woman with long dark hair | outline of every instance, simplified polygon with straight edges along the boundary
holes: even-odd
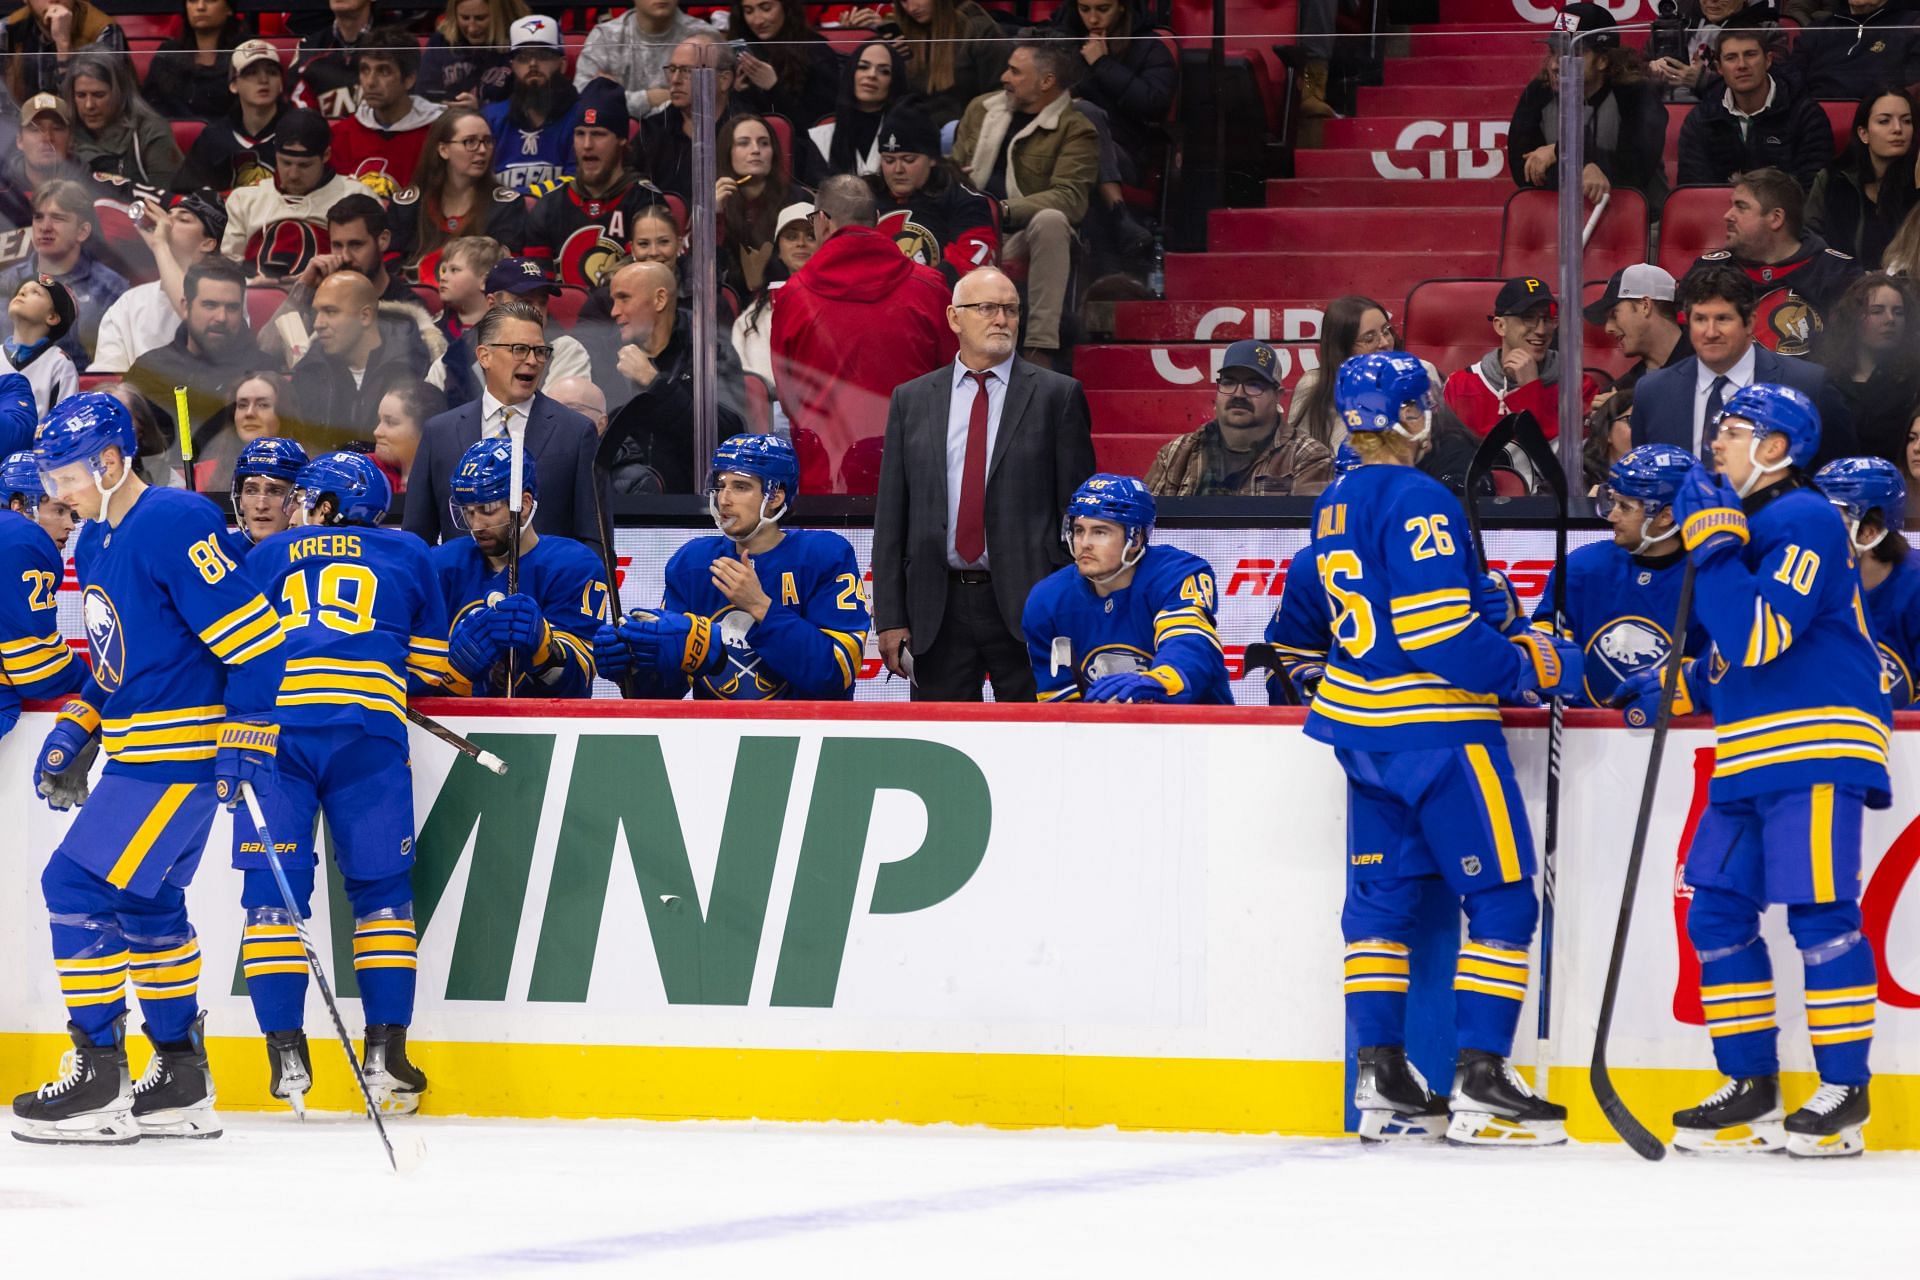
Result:
[[[1911,280],[1877,272],[1861,276],[1851,284],[1829,313],[1817,356],[1828,369],[1829,382],[1848,405],[1859,452],[1884,458],[1898,466],[1901,462],[1909,419],[1907,409],[1920,394],[1920,301]]]
[[[1585,137],[1585,160],[1580,183],[1588,201],[1596,201],[1616,186],[1640,190],[1650,209],[1659,209],[1668,189],[1663,159],[1667,113],[1658,88],[1649,78],[1639,51],[1622,45],[1611,18],[1580,17],[1583,76],[1580,97]],[[1557,124],[1563,99],[1559,57],[1550,51],[1539,74],[1524,89],[1511,119],[1507,143],[1511,176],[1519,188],[1558,188]]]
[[[118,54],[90,51],[74,56],[65,96],[73,112],[72,149],[73,159],[89,172],[113,174],[162,191],[169,190],[184,161],[169,124],[139,94],[128,59]]]
[[[716,182],[716,205],[719,211],[720,283],[734,290],[738,298],[747,299],[761,290],[774,255],[777,213],[796,201],[811,202],[812,192],[791,182],[783,175],[784,159],[779,137],[759,115],[739,114],[723,123],[718,137],[717,152],[721,173]]]
[[[733,96],[747,110],[759,115],[779,114],[800,128],[812,125],[835,108],[842,61],[822,34],[807,25],[803,6],[796,0],[731,0],[729,32],[740,44]]]
[[[1915,101],[1905,88],[1891,84],[1873,89],[1857,103],[1849,146],[1816,176],[1805,205],[1804,226],[1824,239],[1829,247],[1850,255],[1865,265],[1879,264],[1915,203],[1915,191],[1920,179],[1914,150]]]
[[[182,35],[165,41],[156,52],[144,84],[145,97],[156,110],[171,119],[215,120],[227,114],[235,103],[231,84],[231,53],[241,42],[254,38],[253,30],[235,14],[230,0],[182,0]]]
[[[803,168],[813,186],[826,177],[842,173],[863,176],[879,170],[878,135],[880,124],[888,108],[906,92],[906,62],[889,42],[875,39],[857,47],[842,76],[834,116],[808,130],[809,164]]]
[[[1348,434],[1335,412],[1333,371],[1353,356],[1398,349],[1397,339],[1388,310],[1383,304],[1362,295],[1346,295],[1330,301],[1323,314],[1317,352],[1318,367],[1304,371],[1296,382],[1288,412],[1288,423],[1336,451]],[[1423,360],[1433,386],[1438,387],[1441,381],[1434,367]]]
[[[516,254],[525,242],[525,212],[521,194],[498,184],[492,165],[494,135],[481,114],[463,106],[447,109],[429,128],[415,176],[415,184],[395,194],[389,211],[390,251],[420,284],[432,285],[440,251],[455,237],[490,236]]]

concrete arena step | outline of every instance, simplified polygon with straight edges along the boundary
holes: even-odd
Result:
[[[1470,83],[1441,86],[1362,87],[1359,91],[1357,119],[1416,117],[1444,120],[1485,118],[1495,114],[1509,120],[1520,92],[1532,74],[1530,70],[1509,80],[1493,84]]]
[[[1423,179],[1414,184],[1382,178],[1376,173],[1364,178],[1302,178],[1269,180],[1266,186],[1266,203],[1268,208],[1313,209],[1325,207],[1399,209],[1411,203],[1426,208],[1465,208],[1500,210],[1515,190],[1503,171],[1496,178],[1473,180],[1443,180]]]
[[[1516,89],[1537,74],[1542,64],[1542,51],[1517,55],[1493,55],[1478,57],[1470,55],[1394,58],[1384,64],[1383,80],[1386,91],[1402,88],[1476,86],[1498,90]]]
[[[1389,116],[1328,120],[1323,123],[1322,143],[1323,149],[1404,150],[1490,150],[1504,148],[1513,103],[1501,103],[1491,94],[1478,110],[1431,115]]]
[[[1173,300],[1200,300],[1265,293],[1281,296],[1335,296],[1356,292],[1387,301],[1404,299],[1411,286],[1431,277],[1492,276],[1497,262],[1497,249],[1489,248],[1483,251],[1459,251],[1443,254],[1398,252],[1177,254],[1166,257],[1166,298]]]
[[[1224,343],[1250,338],[1273,342],[1310,343],[1318,339],[1325,299],[1242,299],[1227,300],[1116,302],[1113,306],[1115,325],[1114,340],[1119,343]]]
[[[1206,388],[1210,394],[1226,344],[1183,344],[1155,345],[1086,345],[1075,351],[1075,376],[1088,385],[1114,391]],[[1317,347],[1310,344],[1276,345],[1281,385],[1290,389],[1306,369],[1318,367]],[[1095,430],[1109,429],[1097,423]]]
[[[1407,205],[1399,208],[1321,207],[1302,209],[1228,209],[1209,212],[1208,252],[1296,252],[1322,248],[1352,250],[1381,246],[1399,252],[1448,253],[1460,248],[1499,249],[1501,214],[1492,208],[1443,209],[1418,204],[1421,188],[1413,187]]]
[[[1514,189],[1508,176],[1504,132],[1495,147],[1486,149],[1448,150],[1341,149],[1337,150],[1300,149],[1295,155],[1295,179],[1381,179],[1392,181],[1459,180],[1486,181],[1501,188],[1506,196]]]

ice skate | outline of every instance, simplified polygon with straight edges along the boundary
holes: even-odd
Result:
[[[376,1105],[383,1114],[412,1114],[418,1111],[421,1097],[429,1086],[426,1076],[408,1060],[406,1053],[406,1028],[397,1024],[368,1025],[364,1042],[364,1068],[368,1086]]]
[[[131,1115],[134,1100],[124,1043],[119,1033],[124,1028],[124,1016],[116,1023],[114,1044],[98,1045],[73,1023],[67,1027],[74,1046],[62,1056],[61,1077],[13,1100],[14,1136],[22,1141],[43,1144],[132,1144],[142,1136]]]
[[[1864,1154],[1865,1148],[1862,1130],[1870,1115],[1868,1087],[1823,1083],[1808,1102],[1785,1119],[1787,1154],[1799,1158],[1827,1158]]]
[[[1410,1062],[1403,1046],[1371,1046],[1358,1049],[1358,1066],[1354,1105],[1360,1113],[1358,1133],[1363,1142],[1376,1143],[1395,1141],[1438,1141],[1445,1133],[1448,1116],[1447,1101],[1432,1092],[1423,1076]]]
[[[1674,1113],[1676,1131],[1672,1146],[1684,1153],[1771,1153],[1784,1149],[1787,1137],[1782,1122],[1784,1112],[1780,1102],[1778,1076],[1770,1075],[1729,1080],[1699,1105]]]
[[[166,1043],[157,1042],[147,1030],[155,1052],[133,1093],[132,1115],[143,1137],[209,1139],[220,1137],[224,1127],[214,1110],[215,1094],[204,1044],[204,1023],[206,1015],[203,1010],[192,1023],[184,1040]]]
[[[304,1119],[306,1096],[312,1086],[312,1073],[309,1046],[304,1032],[295,1030],[268,1034],[265,1041],[270,1065],[270,1092],[273,1097],[286,1101],[297,1115]]]
[[[1449,1144],[1463,1146],[1547,1146],[1566,1142],[1566,1108],[1536,1097],[1517,1076],[1506,1059],[1487,1051],[1461,1050],[1451,1100],[1451,1119],[1446,1135]]]

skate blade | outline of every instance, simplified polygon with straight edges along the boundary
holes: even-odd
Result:
[[[200,1107],[160,1110],[144,1116],[135,1116],[134,1121],[143,1137],[159,1139],[183,1139],[206,1140],[219,1138],[224,1130],[221,1121],[210,1104]]]
[[[1448,1118],[1444,1113],[1436,1115],[1409,1115],[1387,1110],[1362,1110],[1356,1134],[1364,1144],[1379,1145],[1403,1142],[1438,1143],[1444,1136]]]
[[[1816,1135],[1787,1133],[1786,1138],[1786,1151],[1790,1157],[1801,1159],[1848,1157],[1862,1155],[1866,1149],[1861,1126],[1851,1126],[1831,1135]]]
[[[1445,1135],[1448,1145],[1463,1147],[1539,1147],[1564,1144],[1567,1138],[1563,1121],[1520,1121],[1487,1113],[1464,1111],[1454,1111]]]
[[[1672,1145],[1675,1150],[1690,1155],[1773,1154],[1785,1149],[1787,1141],[1784,1125],[1778,1117],[1742,1125],[1730,1126],[1716,1131],[1677,1129]]]
[[[13,1136],[23,1142],[38,1145],[131,1145],[141,1141],[142,1133],[128,1112],[113,1112],[78,1118],[65,1122],[30,1121],[15,1116],[12,1130]]]

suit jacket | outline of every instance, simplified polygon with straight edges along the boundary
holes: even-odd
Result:
[[[590,420],[538,392],[530,403],[525,437],[527,452],[536,465],[539,494],[533,522],[538,532],[566,536],[591,544],[598,551],[603,543],[598,512],[604,508],[607,490],[594,473],[593,462],[598,436]],[[454,524],[448,504],[450,479],[463,452],[481,439],[481,400],[475,400],[433,417],[426,424],[408,479],[402,527],[434,545],[464,536]],[[595,505],[595,484],[599,485],[601,507]]]
[[[1095,469],[1088,404],[1080,382],[1016,358],[989,464],[985,500],[985,528],[995,599],[1011,633],[1019,638],[1025,601],[1034,584],[1069,561],[1060,536],[1060,519],[1073,492]],[[873,542],[873,619],[876,630],[910,627],[912,652],[925,652],[938,637],[947,593],[947,435],[954,369],[952,362],[897,387],[892,393],[882,456]]]
[[[1633,444],[1668,443],[1690,451],[1694,448],[1693,406],[1699,358],[1690,356],[1643,376],[1634,387],[1632,432]],[[1821,445],[1809,471],[1831,460],[1856,454],[1855,435],[1847,405],[1827,378],[1825,369],[1812,361],[1779,354],[1755,344],[1755,382],[1786,385],[1802,391],[1816,404],[1822,419]]]

